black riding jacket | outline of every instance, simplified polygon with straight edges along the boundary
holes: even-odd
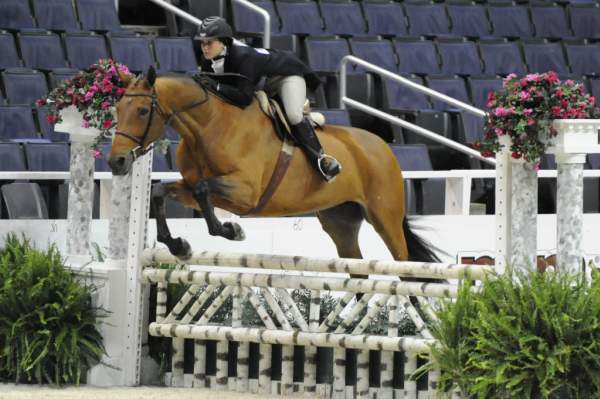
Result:
[[[236,73],[242,75],[248,79],[237,79],[235,84],[220,83],[218,92],[236,104],[245,107],[252,102],[253,96],[262,77],[289,76],[296,75],[303,76],[309,90],[315,90],[321,83],[320,77],[291,52],[275,50],[258,49],[248,46],[234,44],[227,47],[224,63],[224,73]],[[211,61],[206,59],[202,55],[200,65],[202,72],[214,72]]]

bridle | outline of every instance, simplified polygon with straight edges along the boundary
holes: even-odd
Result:
[[[144,144],[150,129],[154,112],[156,111],[160,117],[165,120],[165,127],[170,125],[174,118],[178,117],[178,114],[188,111],[207,102],[209,99],[209,95],[207,90],[204,86],[200,85],[204,92],[205,98],[200,101],[195,102],[169,114],[164,111],[159,102],[154,86],[152,88],[151,94],[131,94],[125,93],[122,97],[149,97],[151,100],[151,106],[147,124],[141,138],[132,134],[117,130],[115,136],[119,135],[127,138],[138,145],[130,151],[134,160],[150,151],[154,147],[151,145],[144,149]]]

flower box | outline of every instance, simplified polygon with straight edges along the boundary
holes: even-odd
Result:
[[[559,119],[553,121],[553,126],[557,133],[556,137],[551,138],[548,142],[547,153],[556,154],[575,154],[600,153],[600,149],[599,136],[598,132],[600,128],[600,119]]]

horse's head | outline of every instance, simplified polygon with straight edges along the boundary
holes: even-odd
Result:
[[[126,91],[117,105],[117,128],[110,152],[109,164],[114,175],[124,175],[128,173],[135,159],[149,151],[151,144],[161,136],[170,118],[160,106],[154,85],[156,80],[156,72],[152,66],[145,75],[129,80]]]

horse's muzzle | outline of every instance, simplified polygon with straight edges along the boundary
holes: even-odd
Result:
[[[111,169],[113,175],[119,176],[126,175],[130,171],[133,161],[132,157],[128,154],[129,155],[119,155],[110,157],[108,163]]]

